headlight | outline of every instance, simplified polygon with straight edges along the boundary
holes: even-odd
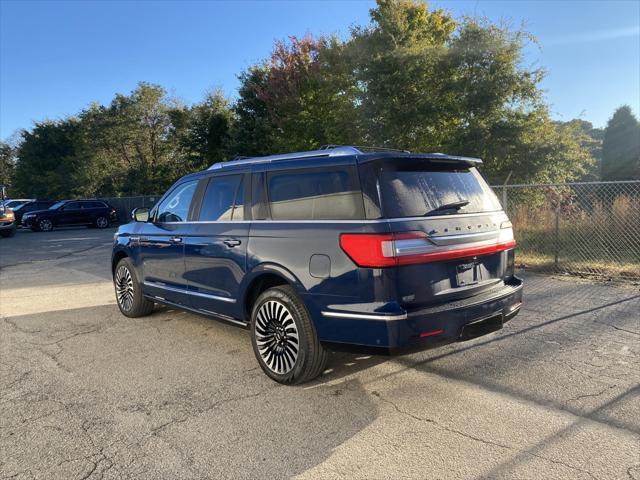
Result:
[[[35,217],[35,214],[31,213],[26,213],[28,214],[23,215],[23,218],[30,218]]]

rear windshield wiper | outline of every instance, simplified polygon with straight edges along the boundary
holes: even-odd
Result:
[[[443,204],[432,210],[423,215],[426,216],[439,212],[447,210],[458,210],[469,204],[469,201],[465,200],[458,201]]]

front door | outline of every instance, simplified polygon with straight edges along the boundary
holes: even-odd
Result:
[[[241,302],[239,298],[239,288],[246,270],[246,255],[250,221],[245,221],[245,194],[248,175],[235,173],[233,174],[219,175],[203,180],[208,182],[205,189],[200,208],[185,245],[185,261],[191,307],[205,312],[238,318],[241,316]]]
[[[63,206],[57,222],[60,225],[73,225],[81,223],[82,210],[80,201],[74,201],[68,203]]]
[[[143,276],[144,292],[149,295],[166,301],[182,305],[188,305],[187,286],[185,275],[184,250],[185,238],[189,233],[190,225],[187,220],[192,199],[196,190],[197,180],[193,180],[176,185],[168,195],[153,210],[151,220],[141,227],[139,242]]]

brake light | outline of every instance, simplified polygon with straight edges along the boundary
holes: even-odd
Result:
[[[498,241],[492,244],[479,244],[458,248],[453,248],[446,246],[438,246],[431,242],[426,234],[422,232],[408,232],[388,234],[341,234],[340,239],[340,245],[343,251],[360,267],[380,268],[405,265],[443,261],[488,255],[511,249],[516,246],[512,229],[508,227],[500,230]]]

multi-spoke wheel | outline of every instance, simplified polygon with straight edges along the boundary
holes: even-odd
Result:
[[[53,228],[53,224],[51,220],[47,219],[43,219],[38,222],[38,228],[40,231],[47,232],[52,230]]]
[[[313,379],[322,372],[328,358],[328,354],[319,341],[312,321],[306,308],[292,287],[288,286],[279,286],[263,292],[255,302],[251,318],[251,333],[254,352],[263,371],[270,377],[278,382],[287,384],[300,383]]]
[[[126,265],[121,265],[117,270],[115,276],[115,285],[118,304],[122,310],[130,311],[133,305],[134,292],[133,281],[130,271]]]
[[[129,317],[138,317],[148,315],[153,309],[154,303],[143,296],[143,294],[136,276],[135,270],[129,258],[123,258],[118,263],[114,271],[114,284],[117,303],[120,310],[123,314]]]
[[[95,222],[95,226],[100,229],[106,228],[109,226],[109,222],[107,218],[103,216],[100,216],[96,218]]]
[[[259,353],[269,369],[278,374],[286,374],[292,370],[298,357],[299,339],[297,327],[289,310],[284,304],[277,300],[270,300],[262,304],[257,314],[256,325],[256,341]]]

